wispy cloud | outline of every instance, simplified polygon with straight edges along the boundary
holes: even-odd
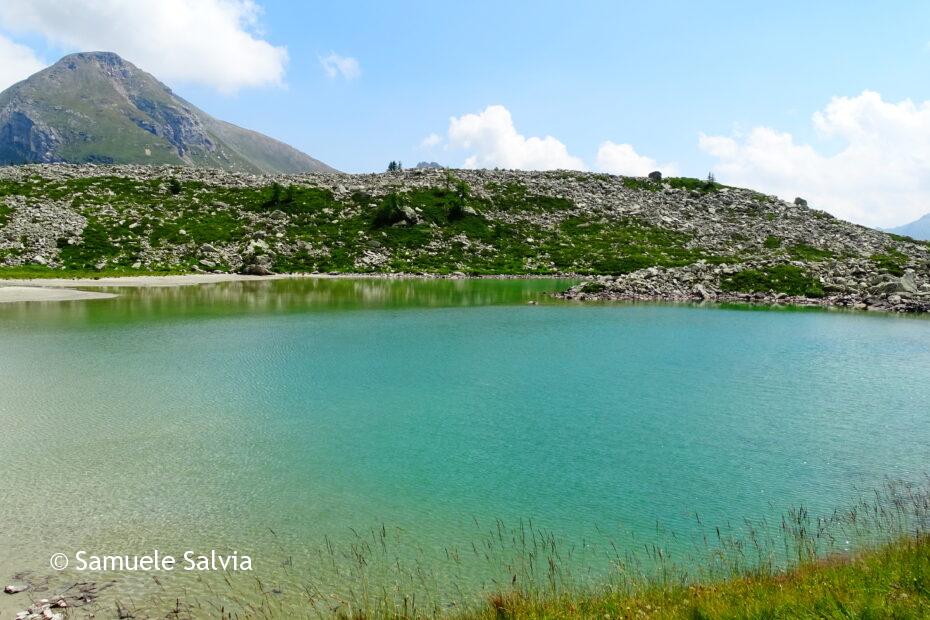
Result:
[[[360,65],[357,59],[349,56],[344,56],[331,51],[329,55],[320,58],[320,63],[324,71],[329,78],[334,79],[340,76],[347,80],[352,80],[360,77],[361,73]]]
[[[442,142],[442,138],[439,134],[435,133],[430,133],[420,142],[420,147],[425,149],[429,149],[433,148],[437,146]]]

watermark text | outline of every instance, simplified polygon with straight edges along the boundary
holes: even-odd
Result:
[[[215,550],[200,552],[189,550],[177,555],[164,553],[156,549],[149,553],[133,555],[99,554],[81,550],[76,551],[72,557],[64,553],[54,553],[49,560],[50,566],[55,570],[61,571],[70,567],[78,572],[129,572],[216,571],[251,571],[253,562],[251,556],[237,553],[222,553]]]

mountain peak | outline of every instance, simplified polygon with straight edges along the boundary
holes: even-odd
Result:
[[[67,55],[61,58],[56,64],[65,64],[83,62],[96,62],[104,64],[117,65],[115,66],[130,64],[115,52],[101,51],[94,51],[90,52],[80,52]]]
[[[166,89],[156,78],[145,72],[115,53],[103,51],[75,53],[65,56],[45,70],[51,72],[93,73],[103,75],[112,80],[126,80],[144,76],[153,82],[157,82]]]
[[[252,173],[296,173],[312,171],[333,171],[330,167],[274,139],[216,119],[179,97],[153,76],[112,52],[94,51],[67,55],[53,65],[0,93],[0,164],[69,162],[167,164],[217,168]]]

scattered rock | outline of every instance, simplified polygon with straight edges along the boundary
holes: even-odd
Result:
[[[269,248],[268,244],[264,240],[260,239],[252,239],[246,248],[246,252],[253,254],[260,252],[267,252]]]
[[[899,284],[901,291],[910,294],[917,294],[921,292],[917,284],[915,272],[910,271],[900,278]]]
[[[409,206],[404,206],[402,209],[403,216],[405,221],[410,224],[415,224],[419,222],[419,216],[413,208]]]
[[[240,273],[247,275],[256,275],[261,276],[270,275],[274,274],[271,268],[273,264],[271,257],[264,255],[257,255],[252,258],[251,261],[244,265]]]
[[[765,271],[775,266],[784,264],[777,261],[750,261],[738,264],[717,266],[702,262],[683,267],[667,268],[647,268],[612,278],[599,277],[584,282],[559,295],[565,299],[602,300],[659,300],[677,302],[688,302],[714,300],[747,303],[831,306],[878,311],[907,312],[930,312],[930,296],[922,293],[922,287],[930,280],[930,276],[908,273],[903,279],[884,274],[869,280],[859,280],[855,274],[866,273],[870,259],[846,259],[805,265],[811,281],[820,283],[824,291],[822,296],[811,297],[792,295],[774,291],[758,291],[742,292],[726,291],[721,288],[722,278],[747,270]]]
[[[701,299],[704,300],[714,299],[716,295],[711,293],[705,288],[703,284],[698,283],[693,286],[692,292]]]

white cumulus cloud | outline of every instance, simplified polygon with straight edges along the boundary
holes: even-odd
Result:
[[[552,136],[527,138],[516,131],[509,109],[501,105],[490,105],[483,112],[451,118],[448,133],[448,145],[453,148],[460,148],[469,152],[464,164],[466,168],[495,168],[537,170],[568,169],[586,169],[582,160],[569,154],[565,145]]]
[[[359,63],[356,58],[340,55],[334,52],[330,52],[327,56],[320,58],[320,62],[327,76],[332,79],[341,76],[348,81],[357,78],[361,75],[361,71]]]
[[[540,170],[565,169],[586,170],[590,167],[580,158],[569,153],[566,145],[553,136],[527,137],[517,131],[510,112],[504,105],[490,105],[481,112],[451,117],[445,147],[464,150],[467,154],[464,164],[465,168],[488,168],[497,167],[509,169]],[[671,163],[659,164],[654,159],[637,153],[632,145],[605,141],[599,147],[596,157],[596,169],[609,173],[630,176],[644,176],[656,169],[668,175],[677,174],[677,167]],[[442,136],[432,133],[421,141],[421,147],[435,147],[443,142]]]
[[[0,35],[0,91],[44,68],[45,64],[37,58],[35,54],[30,48],[16,43]]]
[[[755,127],[744,135],[722,136],[700,135],[699,147],[718,160],[713,169],[717,178],[723,182],[750,187],[789,198],[802,195],[814,207],[826,210],[842,218],[866,225],[888,227],[912,221],[930,211],[930,101],[916,103],[908,99],[896,103],[884,101],[878,92],[866,91],[855,97],[836,97],[812,116],[812,125],[820,137],[838,142],[840,146],[836,152],[826,152],[809,144],[798,143],[791,134],[763,126]]]
[[[203,84],[231,94],[241,88],[283,84],[288,51],[264,40],[256,30],[261,7],[251,0],[1,0],[0,5],[0,25],[12,31],[39,34],[52,44],[74,51],[113,51],[163,80]]]
[[[610,141],[606,141],[599,146],[596,158],[597,166],[599,170],[613,174],[629,176],[647,176],[650,172],[658,170],[668,177],[677,174],[677,166],[672,163],[659,164],[654,159],[637,153],[632,144],[618,144]]]

